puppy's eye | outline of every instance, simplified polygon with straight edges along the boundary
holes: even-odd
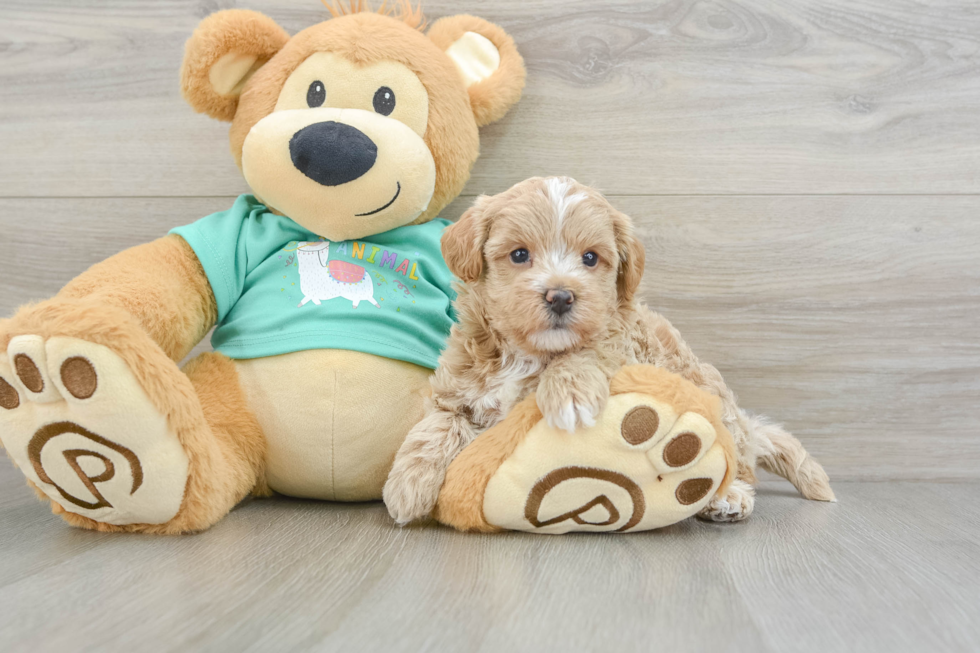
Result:
[[[523,248],[519,248],[511,252],[510,257],[513,263],[520,264],[527,262],[529,259],[529,253],[527,249]]]
[[[589,251],[584,254],[582,259],[585,266],[589,267],[593,267],[597,265],[599,258],[595,252]]]
[[[320,107],[324,103],[326,94],[324,85],[318,80],[311,83],[308,89],[307,98],[307,103],[310,108]]]
[[[373,99],[373,105],[376,112],[382,115],[387,116],[391,114],[394,110],[396,102],[394,92],[388,86],[381,86],[376,92]]]

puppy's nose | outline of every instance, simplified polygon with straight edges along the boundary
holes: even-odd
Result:
[[[294,134],[289,143],[290,155],[295,167],[306,176],[322,185],[329,186],[337,186],[359,178],[372,168],[377,158],[377,146],[368,136],[353,126],[333,121],[326,121],[308,125]]]
[[[545,300],[549,305],[550,310],[556,315],[560,316],[571,310],[574,299],[574,295],[571,291],[563,289],[550,289],[545,295]]]

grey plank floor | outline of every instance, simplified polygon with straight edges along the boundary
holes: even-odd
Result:
[[[242,505],[209,531],[195,536],[163,537],[101,534],[69,528],[37,502],[10,465],[0,467],[0,640],[3,651],[182,651],[186,650],[465,651],[976,651],[980,646],[980,507],[975,499],[980,483],[837,483],[838,505],[806,502],[781,480],[762,483],[757,514],[740,525],[717,525],[690,520],[658,532],[620,536],[469,535],[432,525],[400,529],[393,526],[381,504],[334,504],[283,499],[258,500]]]

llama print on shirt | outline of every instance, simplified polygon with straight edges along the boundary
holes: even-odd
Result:
[[[330,241],[298,242],[296,250],[301,292],[305,295],[298,306],[301,307],[311,301],[317,306],[323,301],[341,297],[350,300],[355,310],[363,299],[380,308],[373,296],[373,283],[365,268],[345,261],[329,259]]]

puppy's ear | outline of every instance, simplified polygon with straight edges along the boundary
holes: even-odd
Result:
[[[427,35],[453,61],[468,91],[471,106],[478,126],[483,126],[498,120],[519,100],[524,86],[526,74],[523,60],[512,39],[502,28],[485,20],[470,15],[459,15],[440,19],[433,24]]]
[[[216,119],[230,121],[234,118],[240,93],[250,77],[288,42],[289,35],[271,19],[258,12],[234,9],[216,12],[204,19],[187,42],[181,72],[181,85],[184,98],[196,111],[206,113]]]
[[[472,283],[479,279],[483,270],[483,248],[488,236],[489,226],[489,218],[486,210],[487,196],[480,196],[455,224],[449,226],[444,232],[441,239],[441,248],[443,256],[451,272],[463,282]]]
[[[617,276],[617,291],[620,304],[625,305],[632,302],[643,276],[645,265],[645,250],[641,241],[636,236],[633,231],[632,221],[624,214],[615,211],[613,221],[615,226],[617,247],[619,258],[619,264]]]

